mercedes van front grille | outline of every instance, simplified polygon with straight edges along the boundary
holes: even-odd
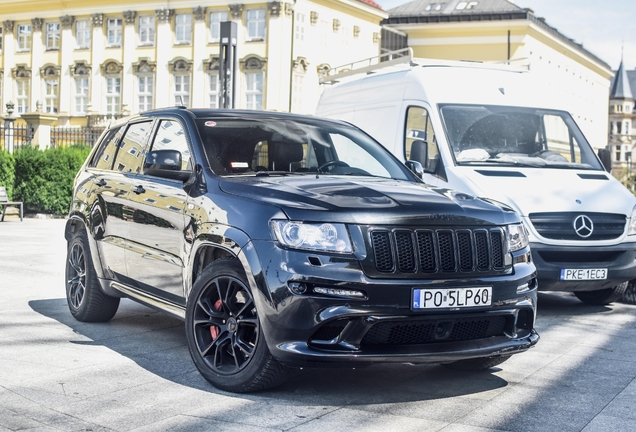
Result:
[[[529,217],[534,227],[540,235],[545,238],[559,240],[579,240],[583,241],[602,240],[609,240],[619,238],[624,232],[626,223],[626,219],[625,215],[617,214],[586,212],[558,212],[550,213],[547,212],[543,213],[531,213]]]
[[[364,268],[372,276],[376,275],[411,275],[419,273],[421,277],[429,277],[433,274],[440,273],[450,277],[454,274],[465,276],[472,272],[494,272],[499,273],[505,270],[504,253],[504,231],[500,228],[465,229],[456,230],[446,229],[397,229],[373,228],[369,229],[369,238],[371,243],[373,268]]]

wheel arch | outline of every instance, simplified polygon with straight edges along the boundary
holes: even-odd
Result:
[[[96,241],[92,235],[89,228],[88,223],[85,217],[82,213],[76,212],[70,215],[66,223],[64,235],[67,242],[71,240],[73,234],[79,230],[83,230],[86,232],[90,250],[93,266],[102,286],[102,290],[105,291],[103,284],[104,274],[99,251]],[[106,294],[112,295],[111,291]]]

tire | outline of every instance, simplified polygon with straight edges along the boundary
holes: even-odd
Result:
[[[275,387],[283,382],[290,370],[274,359],[268,349],[259,320],[253,295],[250,290],[241,264],[235,258],[223,258],[212,263],[204,270],[195,283],[189,296],[186,311],[186,339],[193,362],[203,377],[214,386],[222,390],[240,393],[259,391]]]
[[[444,366],[455,370],[459,370],[472,371],[489,369],[498,365],[504,362],[509,359],[512,355],[502,355],[504,356],[485,357],[475,358],[457,361],[455,362],[444,364]]]
[[[613,302],[621,300],[628,286],[628,282],[624,282],[614,287],[601,290],[591,291],[575,291],[574,293],[578,299],[587,304],[592,305],[606,305]]]
[[[622,303],[632,304],[636,304],[636,285],[635,281],[630,281],[623,295]]]
[[[121,298],[106,295],[102,291],[94,268],[86,231],[80,228],[72,236],[68,243],[66,267],[66,296],[69,309],[74,318],[82,322],[107,322],[116,314]]]

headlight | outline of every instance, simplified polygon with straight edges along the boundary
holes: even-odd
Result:
[[[628,235],[636,235],[636,207],[634,207],[634,208],[631,215],[628,232]]]
[[[296,249],[302,249],[346,253],[351,253],[352,249],[347,229],[344,224],[322,223],[307,223],[296,221],[273,220],[272,226],[277,239],[282,245]]]
[[[512,252],[525,248],[529,243],[527,234],[525,228],[522,224],[516,224],[512,225],[508,225],[508,236],[509,250]]]

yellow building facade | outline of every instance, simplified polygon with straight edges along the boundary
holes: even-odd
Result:
[[[247,2],[230,4],[220,1],[172,0],[168,1],[122,0],[63,1],[34,0],[26,1],[4,0],[0,9],[0,102],[3,112],[8,101],[15,104],[15,116],[36,111],[58,116],[57,126],[101,125],[110,119],[155,108],[177,105],[199,108],[219,108],[219,34],[221,21],[234,21],[237,25],[236,108],[313,113],[320,93],[318,75],[324,70],[352,59],[377,55],[379,51],[380,21],[388,16],[372,0],[297,0],[293,2]]]
[[[547,24],[543,19],[535,17],[531,9],[524,9],[507,0],[450,1],[444,2],[418,0],[389,10],[389,18],[382,23],[408,36],[408,46],[412,47],[415,57],[486,62],[499,62],[528,67],[539,92],[545,97],[547,106],[555,106],[570,112],[594,148],[604,148],[607,144],[607,128],[609,87],[613,74],[609,65]]]

